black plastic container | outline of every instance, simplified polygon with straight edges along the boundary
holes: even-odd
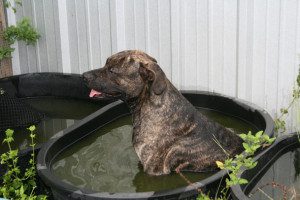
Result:
[[[113,101],[98,101],[94,99],[89,98],[90,89],[87,87],[82,78],[81,75],[75,74],[51,73],[33,73],[29,74],[25,74],[14,76],[4,78],[0,79],[0,89],[4,90],[6,94],[10,96],[10,97],[24,99],[29,98],[52,97],[57,98],[72,99],[76,99],[83,100],[87,102],[93,102],[97,101],[97,104],[99,104],[99,107],[106,105]],[[16,127],[8,127],[13,129]]]
[[[264,175],[277,160],[284,154],[297,148],[300,148],[299,138],[297,133],[285,135],[276,140],[274,144],[273,144],[265,150],[263,151],[254,158],[258,163],[256,167],[250,170],[246,170],[241,173],[240,177],[249,180],[248,184],[232,186],[231,188],[231,192],[233,199],[245,200],[249,199],[248,195]]]
[[[114,120],[129,113],[127,106],[121,101],[117,101],[106,106],[82,120],[81,122],[59,133],[46,144],[43,147],[39,153],[37,163],[38,173],[47,186],[51,187],[53,193],[56,199],[195,199],[197,196],[197,191],[194,187],[202,188],[203,192],[211,184],[218,182],[226,173],[225,171],[220,171],[200,182],[196,182],[194,186],[183,187],[172,190],[157,192],[125,193],[113,193],[97,192],[78,188],[62,181],[51,172],[51,162],[65,149],[84,138],[97,129]],[[254,125],[259,130],[264,130],[267,135],[273,135],[274,124],[272,119],[269,114],[253,105],[236,99],[213,93],[205,92],[190,92],[183,92],[184,96],[195,106],[209,108],[243,120]]]
[[[87,102],[95,102],[95,100],[90,99],[88,96],[90,90],[88,89],[80,75],[76,74],[50,73],[31,73],[8,77],[0,79],[0,89],[4,90],[6,94],[7,94],[11,97],[24,99],[29,98],[52,97],[57,98],[72,99],[76,99],[83,100]],[[31,148],[27,148],[19,152],[19,164],[21,169],[25,169],[29,159],[30,159]],[[97,101],[96,103],[101,107],[106,105],[112,101]],[[0,176],[5,172],[5,168],[0,164]],[[42,144],[36,146],[36,152],[38,152]],[[16,127],[8,127],[14,129]]]

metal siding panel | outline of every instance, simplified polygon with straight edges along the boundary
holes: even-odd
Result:
[[[158,5],[158,0],[151,0],[147,1],[147,31],[148,35],[147,40],[147,44],[148,48],[147,51],[150,55],[151,56],[157,59],[158,63],[160,63],[160,58],[159,39],[159,24]]]
[[[239,21],[239,53],[238,57],[239,61],[238,72],[238,97],[252,102],[252,81],[253,59],[253,37],[254,15],[254,4],[252,0],[248,0],[247,2],[243,1],[240,1],[240,10],[239,12],[242,16]],[[246,31],[242,29],[245,27]]]
[[[52,72],[57,72],[58,70],[57,62],[56,51],[57,47],[56,47],[55,28],[53,12],[53,4],[52,0],[44,0],[44,9],[45,21],[44,19],[45,27],[45,33],[47,48],[47,52],[49,71]]]
[[[118,51],[117,48],[118,50],[117,43],[117,28],[116,19],[117,21],[116,12],[116,1],[114,0],[109,0],[110,16],[111,33],[112,48],[112,52],[111,52],[112,54],[117,52]],[[101,19],[100,20],[101,22]]]
[[[57,29],[58,33],[57,37],[59,42],[59,48],[60,50],[56,53],[60,52],[61,54],[60,56],[61,58],[62,72],[67,73],[71,73],[72,69],[71,65],[70,46],[69,31],[69,27],[67,5],[67,0],[56,0],[58,9],[57,7],[58,16],[57,14],[58,21],[57,25],[59,28]]]
[[[210,2],[210,39],[209,37],[210,42],[209,46],[210,50],[210,85],[210,89],[216,92],[221,93],[223,92],[223,81],[224,83],[223,76],[224,54],[223,50],[224,46],[224,1],[222,0],[214,0]]]
[[[172,47],[171,51],[172,63],[172,69],[171,80],[174,85],[179,89],[180,85],[180,67],[181,69],[180,62],[180,14],[180,0],[175,0],[171,1],[171,41]]]
[[[53,6],[53,11],[52,9],[53,14],[54,24],[54,34],[55,40],[56,54],[56,58],[57,72],[63,72],[62,58],[61,45],[60,29],[59,20],[58,1],[60,0],[52,0]]]
[[[108,56],[109,57],[112,53],[112,39],[111,34],[112,36],[112,30],[110,14],[110,0],[100,0],[102,1],[98,1],[99,18],[100,36],[100,45],[101,61],[101,65],[102,67],[105,63]]]
[[[45,22],[44,5],[44,1],[33,1],[34,3],[34,9],[36,12],[36,18],[35,16],[36,22],[37,29],[41,37],[39,39],[37,43],[38,59],[38,63],[39,71],[43,72],[47,72],[49,71],[48,56],[47,44],[46,35]]]
[[[185,1],[180,1],[179,7],[180,15],[179,24],[180,22],[179,31],[179,42],[178,40],[179,46],[179,56],[178,54],[179,60],[179,68],[178,72],[177,72],[180,78],[179,79],[179,89],[185,90],[187,89],[184,85],[185,67],[186,67],[185,64],[186,57],[185,56],[185,46],[186,36],[185,32],[186,28],[186,24]]]
[[[209,16],[208,6],[209,0],[204,0],[206,1],[200,1],[202,2],[197,1],[197,24],[196,22],[197,30],[197,72],[197,90],[208,90],[209,84],[209,52],[208,43],[209,39],[208,30],[208,20]]]
[[[265,88],[264,90],[265,85],[265,81],[266,49],[266,34],[267,30],[266,27],[267,5],[267,0],[255,0],[254,3],[254,16],[253,39],[253,60],[252,69],[253,67],[252,74],[252,102],[253,102],[260,106],[265,107]]]
[[[237,38],[236,40],[237,34],[237,0],[233,1],[224,1],[224,24],[223,53],[224,54],[223,61],[223,69],[223,90],[224,94],[231,96],[236,96],[236,85],[237,79],[236,75],[237,71]]]
[[[115,2],[115,10],[114,14],[116,15],[116,33],[117,47],[116,52],[112,52],[115,53],[121,51],[126,50],[126,46],[125,29],[125,13],[124,4],[125,4],[124,0],[112,1],[113,2]]]
[[[70,60],[71,72],[74,73],[80,73],[79,62],[78,40],[76,12],[76,5],[74,0],[70,1],[67,1],[67,12],[68,24],[68,28],[69,34],[68,32],[69,40]]]
[[[88,67],[91,69],[93,69],[101,67],[101,60],[100,41],[100,32],[99,17],[98,0],[90,0],[86,2],[87,4],[87,20],[89,31],[89,36],[88,34],[89,42],[88,40],[89,46],[89,58],[90,64]]]
[[[279,47],[279,41],[280,19],[280,1],[276,0],[271,0],[273,1],[268,2],[267,11],[267,19],[266,42],[266,48],[265,79],[265,99],[266,103],[265,108],[267,108],[271,115],[274,116],[276,112],[277,98],[277,90],[278,82],[277,84],[278,69]]]
[[[253,50],[254,36],[253,38],[254,32],[254,3],[252,0],[248,0],[248,17],[247,21],[248,25],[248,30],[249,30],[247,34],[247,51],[246,49],[247,54],[246,63],[247,61],[246,68],[246,79],[245,77],[246,83],[246,87],[244,88],[246,92],[246,100],[253,102],[252,101],[253,96],[252,92],[252,88],[253,64]]]
[[[134,14],[135,14],[134,18],[135,24],[135,47],[136,49],[145,51],[146,49],[146,35],[145,30],[146,32],[145,25],[145,1],[138,0],[134,0],[134,4],[135,10]]]
[[[125,22],[125,35],[126,49],[135,49],[135,22],[134,18],[135,14],[134,0],[127,0],[125,4],[124,4]]]
[[[246,99],[246,93],[245,86],[246,88],[246,83],[247,55],[247,46],[248,42],[247,37],[248,27],[247,23],[248,13],[248,9],[247,2],[245,1],[239,1],[238,4],[238,19],[239,17],[238,26],[238,32],[237,41],[238,39],[237,46],[238,44],[237,58],[238,62],[237,63],[238,67],[237,68],[237,97],[239,98]]]
[[[88,41],[89,33],[89,29],[87,21],[86,4],[86,0],[76,0],[76,19],[77,23],[78,43],[79,63],[79,73],[81,73],[89,70],[90,69],[89,56],[89,45]]]
[[[160,60],[160,64],[165,73],[168,78],[171,78],[172,69],[171,68],[171,63],[172,65],[171,58],[171,34],[170,25],[171,21],[170,16],[171,18],[170,9],[170,2],[169,0],[165,0],[163,1],[159,1],[158,4],[158,9],[159,19],[158,23],[159,27],[159,50],[160,56],[159,54]]]
[[[195,26],[197,18],[196,17],[196,1],[186,1],[184,5],[185,13],[185,30],[184,28],[185,34],[185,39],[184,46],[183,46],[185,54],[182,55],[185,57],[184,69],[184,73],[182,75],[184,89],[189,89],[196,90],[197,86],[197,73],[195,73],[197,70],[197,37],[196,30],[197,32],[197,27]]]

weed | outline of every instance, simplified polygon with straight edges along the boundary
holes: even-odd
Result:
[[[255,153],[258,149],[266,147],[270,145],[274,142],[275,138],[271,138],[267,135],[262,132],[264,131],[260,131],[255,134],[248,132],[248,134],[242,134],[238,135],[243,139],[243,146],[245,150],[243,153],[237,155],[233,158],[227,158],[224,162],[216,161],[218,168],[226,170],[228,174],[228,178],[226,178],[226,187],[221,190],[219,195],[218,200],[227,199],[229,188],[234,185],[248,184],[247,180],[239,177],[242,170],[246,169],[250,169],[254,168],[257,164],[253,157]],[[209,196],[201,192],[197,199],[198,200],[209,200],[210,198]]]
[[[286,123],[285,121],[289,113],[289,112],[296,103],[300,98],[300,67],[299,70],[296,80],[296,83],[294,87],[293,86],[292,99],[289,103],[287,107],[283,108],[280,109],[280,115],[274,119],[275,125],[275,131],[278,133],[284,133],[286,130]],[[295,111],[298,112],[299,112],[299,109]]]
[[[14,135],[14,131],[8,128],[5,133],[5,139],[2,141],[8,145],[9,151],[1,155],[1,165],[6,166],[7,170],[5,174],[1,177],[2,181],[0,188],[0,196],[1,196],[7,199],[38,200],[44,200],[48,198],[44,195],[35,195],[35,190],[37,186],[36,183],[36,179],[35,156],[35,144],[34,140],[36,136],[34,132],[36,128],[35,126],[31,126],[27,129],[30,131],[30,137],[31,141],[30,146],[32,149],[31,157],[29,161],[29,167],[25,169],[25,172],[22,172],[18,164],[19,159],[18,154],[19,153],[18,149],[12,149],[11,145],[14,140],[13,133]]]

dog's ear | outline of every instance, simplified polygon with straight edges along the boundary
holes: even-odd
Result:
[[[156,95],[160,95],[165,90],[166,86],[166,77],[164,73],[161,69],[157,63],[153,62],[146,64],[141,64],[139,68],[139,72],[141,76],[144,80],[152,82],[151,89]]]

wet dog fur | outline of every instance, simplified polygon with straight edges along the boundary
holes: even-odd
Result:
[[[145,172],[151,175],[157,175],[168,174],[173,170],[206,171],[216,169],[215,161],[222,161],[228,157],[241,152],[241,139],[230,130],[204,116],[187,100],[183,96],[172,84],[167,78],[155,59],[143,52],[134,50],[127,50],[115,54],[108,58],[104,67],[84,73],[83,76],[89,87],[94,91],[91,97],[102,98],[116,98],[121,99],[127,103],[132,113],[133,119],[133,135],[132,142],[135,150],[143,166]]]

